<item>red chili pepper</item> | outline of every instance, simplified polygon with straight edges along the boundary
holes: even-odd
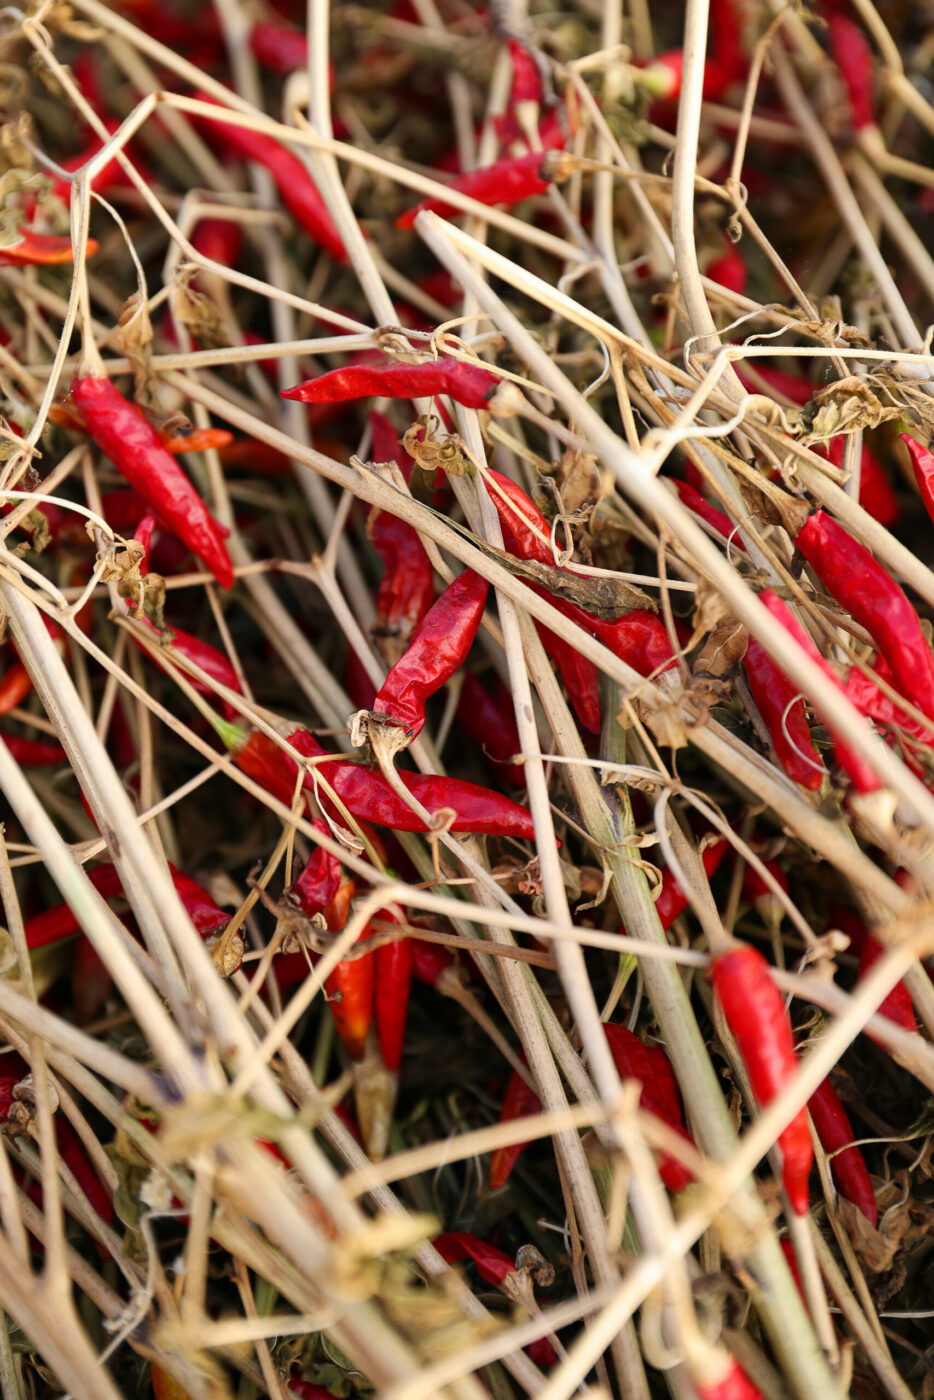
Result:
[[[637,1080],[641,1085],[640,1106],[645,1112],[661,1120],[693,1146],[693,1141],[683,1125],[680,1102],[675,1084],[675,1107],[672,1113],[671,1087],[674,1077],[663,1051],[656,1046],[651,1055],[639,1037],[625,1027],[614,1023],[604,1023],[604,1029],[620,1078]],[[667,1189],[674,1193],[681,1191],[694,1180],[693,1175],[675,1158],[666,1153],[660,1153],[659,1173]],[[659,1057],[666,1062],[670,1076],[663,1074],[659,1083]]]
[[[448,808],[456,814],[450,830],[533,839],[535,826],[528,811],[503,795],[462,780],[442,778],[399,770],[399,779],[430,814]],[[353,817],[397,830],[422,832],[427,828],[373,766],[334,759],[317,767]],[[225,739],[234,750],[235,763],[283,801],[291,804],[297,768],[293,761],[258,731],[248,735],[241,730],[232,730]],[[323,757],[327,754],[307,731],[298,730],[289,736],[289,742],[306,757]],[[314,793],[314,782],[310,774],[303,785]],[[322,793],[321,804],[333,810]]]
[[[362,1060],[373,1015],[374,991],[374,959],[371,953],[359,958],[342,960],[326,980],[325,987],[336,1029],[349,1056],[354,1060]],[[324,912],[328,928],[337,934],[346,926],[355,889],[353,883],[348,881],[341,886],[336,897]],[[366,926],[359,937],[364,940],[370,934]]]
[[[142,517],[133,534],[133,540],[143,546],[143,553],[139,561],[139,572],[144,577],[149,571],[149,560],[153,535],[156,525],[155,516],[150,513]],[[135,608],[136,604],[129,604]]]
[[[192,244],[199,254],[212,262],[228,268],[236,267],[243,242],[244,233],[242,225],[234,220],[215,217],[199,219],[191,238]],[[228,434],[228,442],[232,435]]]
[[[430,986],[435,986],[444,972],[456,964],[456,955],[445,946],[414,938],[409,938],[413,960],[412,971],[415,979]]]
[[[831,1157],[831,1172],[839,1193],[861,1210],[874,1228],[878,1221],[878,1212],[871,1179],[861,1152],[853,1144],[854,1134],[845,1110],[829,1079],[824,1080],[809,1100],[808,1107],[818,1137],[824,1149]]]
[[[922,630],[918,615],[900,586],[866,548],[860,544],[822,510],[811,515],[796,538],[796,546],[833,596],[869,633],[890,666],[898,688],[930,718],[934,718],[934,656]]]
[[[541,1112],[541,1102],[519,1073],[513,1070],[508,1081],[498,1121],[502,1123],[511,1122]],[[491,1190],[497,1190],[508,1180],[520,1156],[531,1143],[525,1142],[495,1149],[491,1156],[488,1181]]]
[[[754,637],[750,637],[744,660],[744,668],[754,701],[771,740],[775,753],[785,772],[795,782],[813,792],[820,788],[825,772],[812,739],[804,702],[795,686],[783,673],[763,646]]]
[[[847,89],[853,123],[857,132],[874,124],[873,100],[874,66],[872,49],[862,30],[849,16],[834,11],[827,17],[828,33],[831,51]]]
[[[216,648],[201,639],[181,629],[172,627],[169,633],[160,635],[144,616],[136,619],[160,639],[161,646],[170,654],[174,651],[199,666],[207,675],[238,694],[242,694],[242,687],[238,676],[228,658]],[[190,683],[198,693],[213,697],[216,692],[206,683],[188,676]],[[220,703],[226,718],[236,718],[237,712],[226,700],[221,699]],[[159,665],[159,652],[151,654]]]
[[[197,930],[204,936],[216,933],[229,922],[229,917],[193,879],[169,864],[169,870],[178,895]],[[69,904],[64,903],[25,920],[26,946],[36,949],[62,940],[79,932],[81,927],[79,920]],[[123,896],[123,889],[115,867],[111,864],[102,864],[87,872],[91,882],[101,895],[107,898]]]
[[[107,455],[129,483],[159,514],[184,543],[206,564],[222,587],[230,588],[234,582],[233,568],[217,524],[173,457],[167,452],[156,431],[132,404],[125,399],[107,378],[84,377],[72,381],[72,394],[76,405],[86,419],[91,437]]]
[[[102,192],[112,187],[132,187],[132,181],[115,154],[90,180],[90,189],[95,192]],[[62,168],[72,174],[80,170],[99,154],[104,143],[96,134],[84,150],[60,162]],[[52,190],[66,205],[70,204],[73,182],[63,177],[54,177]],[[138,174],[149,184],[154,183],[154,177],[134,152],[133,164]],[[111,137],[118,129],[120,124],[115,118],[106,118],[104,124]],[[63,260],[70,261],[70,257]]]
[[[24,767],[37,767],[58,764],[65,761],[65,753],[59,744],[34,740],[7,734],[2,734],[0,739],[17,763]]]
[[[322,1386],[297,1378],[292,1377],[288,1381],[288,1387],[299,1400],[338,1400],[333,1392]]]
[[[250,34],[249,41],[250,48],[262,67],[280,77],[287,77],[297,69],[308,69],[308,45],[305,33],[293,25],[283,22],[267,21],[255,24]],[[335,80],[334,66],[329,62],[329,89],[333,91]]]
[[[860,457],[860,477],[859,504],[880,523],[889,528],[898,523],[901,513],[894,491],[881,463],[869,446],[863,442]],[[817,453],[842,468],[847,435],[839,434],[830,440],[826,449],[816,448]]]
[[[385,571],[378,590],[376,635],[385,639],[393,650],[404,646],[426,616],[434,601],[434,574],[433,567],[414,527],[390,512],[374,507],[367,517],[367,534],[384,565]],[[400,451],[395,454],[397,459],[405,455]]]
[[[708,265],[706,272],[707,277],[729,290],[741,295],[745,293],[748,280],[748,270],[738,247],[729,237],[725,237],[725,251]]]
[[[759,359],[752,362],[756,375],[775,393],[802,407],[808,403],[820,386],[798,375],[764,365]],[[739,378],[746,389],[751,393],[762,393],[761,388],[751,377],[746,366],[740,363],[735,366]]]
[[[655,901],[655,909],[662,927],[666,931],[688,906],[689,900],[672,870],[667,868],[663,873],[660,891]],[[703,866],[708,879],[713,877],[730,845],[725,838],[720,838],[705,847],[701,857]],[[625,933],[625,925],[620,925],[620,932]]]
[[[683,504],[741,551],[745,552],[746,547],[740,538],[736,527],[727,513],[714,506],[697,490],[688,482],[676,479],[671,479]]]
[[[559,163],[561,152],[532,151],[517,157],[510,157],[457,176],[450,183],[448,188],[488,206],[501,205],[512,206],[525,199],[546,193],[561,175]],[[422,211],[434,212],[446,218],[455,217],[464,212],[449,204],[443,197],[429,197],[407,210],[395,220],[397,229],[410,229]]]
[[[754,1094],[761,1105],[765,1108],[794,1080],[797,1068],[792,1032],[782,998],[771,977],[767,961],[755,948],[745,946],[731,949],[712,960],[711,975],[715,993],[747,1069]],[[777,1138],[783,1155],[783,1183],[793,1210],[800,1216],[808,1212],[808,1179],[813,1155],[806,1114],[802,1109]]]
[[[6,714],[20,705],[32,693],[33,683],[24,664],[20,660],[8,668],[0,679],[0,715]]]
[[[667,102],[674,102],[680,99],[683,79],[684,55],[682,49],[676,48],[658,55],[641,69],[640,80],[655,98]],[[704,64],[703,96],[705,100],[714,101],[725,93],[733,81],[735,74],[713,59],[708,59]]]
[[[698,1400],[763,1400],[762,1393],[749,1379],[737,1361],[733,1360],[730,1369],[724,1378],[716,1384],[697,1386]]]
[[[743,878],[742,897],[767,924],[780,923],[784,915],[784,908],[769,885],[752,865],[746,865]],[[787,876],[778,860],[770,859],[762,863],[779,886],[786,894],[790,890]]]
[[[162,439],[164,445],[173,457],[187,453],[221,449],[229,445],[233,440],[233,434],[227,430],[215,428],[206,428],[168,437]]]
[[[844,681],[844,691],[857,709],[881,727],[903,732],[927,748],[934,748],[934,730],[919,723],[885,694],[875,682],[853,667]],[[874,664],[876,671],[885,679],[891,682],[891,673],[881,658],[877,658]]]
[[[299,905],[303,913],[309,918],[324,911],[334,900],[340,888],[342,875],[340,861],[322,846],[316,846],[302,870],[290,887],[290,894]],[[313,825],[321,834],[328,834],[328,828],[321,819],[315,818]]]
[[[843,692],[844,688],[830,666],[784,602],[772,590],[765,590],[760,595],[760,600],[772,615],[832,682]],[[835,734],[834,745],[836,758],[859,794],[867,794],[877,791],[882,785],[874,770],[858,750]]]
[[[92,1207],[105,1223],[112,1221],[114,1212],[111,1198],[93,1168],[81,1141],[71,1124],[57,1114],[54,1121],[56,1139],[59,1155],[72,1174],[83,1191]]]
[[[21,228],[19,242],[11,246],[0,248],[0,266],[54,266],[73,262],[74,255],[70,235],[48,235]],[[87,256],[92,256],[99,246],[95,239],[87,240]]]
[[[432,1242],[441,1257],[450,1263],[469,1259],[474,1262],[482,1279],[494,1286],[500,1287],[509,1274],[516,1272],[515,1261],[495,1247],[466,1232],[453,1232],[436,1236]]]
[[[472,742],[483,750],[504,782],[525,786],[523,765],[509,762],[513,757],[522,751],[512,701],[504,685],[497,679],[494,697],[472,672],[466,671],[464,677],[456,713],[458,727]]]
[[[916,481],[923,504],[930,518],[934,521],[934,452],[924,447],[907,433],[901,433],[900,437],[907,447]]]
[[[375,1015],[381,1054],[387,1069],[394,1073],[398,1072],[401,1063],[412,975],[413,957],[410,938],[400,937],[377,948],[375,955]],[[387,911],[381,911],[378,918],[392,919]]]
[[[514,38],[507,38],[507,46],[512,67],[512,80],[509,103],[510,109],[521,103],[540,103],[542,92],[541,77],[535,60],[526,45]]]
[[[550,527],[539,509],[521,487],[498,472],[492,470],[489,474],[507,498],[494,488],[490,490],[490,496],[499,514],[507,548],[520,558],[532,560],[554,566],[554,555],[550,545]],[[583,656],[568,642],[537,622],[536,628],[548,654],[554,661],[560,672],[573,707],[582,725],[591,733],[600,733],[599,679],[595,664]],[[547,595],[552,603],[557,600]]]
[[[309,403],[340,402],[371,396],[412,399],[445,394],[464,407],[495,412],[495,397],[502,382],[500,378],[479,364],[447,359],[423,361],[415,365],[399,362],[375,365],[352,365],[331,371],[280,393],[283,398]]]
[[[899,982],[886,996],[878,1008],[878,1014],[886,1017],[902,1029],[913,1033],[917,1032],[917,1024],[910,995],[903,983]],[[872,934],[868,934],[862,950],[857,971],[857,981],[864,979],[879,960],[884,956],[886,949]],[[875,1037],[870,1036],[876,1044],[881,1044]]]
[[[347,254],[339,233],[327,206],[302,161],[273,138],[226,121],[223,127],[225,139],[246,158],[267,169],[276,185],[283,203],[295,220],[314,241],[336,261],[345,263]],[[194,94],[197,99],[224,110],[223,105],[202,91]]]
[[[470,650],[482,619],[488,592],[487,580],[468,569],[457,576],[438,598],[418,626],[404,655],[389,672],[376,697],[374,713],[386,716],[389,721],[404,728],[414,739],[425,725],[425,707],[427,700],[443,686],[463,664]]]

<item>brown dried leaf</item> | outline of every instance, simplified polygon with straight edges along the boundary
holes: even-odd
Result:
[[[573,449],[567,449],[557,463],[557,477],[564,511],[569,514],[594,505],[603,497],[613,493],[614,483],[610,474],[598,467],[596,457]]]
[[[683,696],[677,704],[664,705],[657,709],[650,711],[640,705],[641,717],[649,727],[659,744],[665,747],[677,750],[687,746],[686,725],[683,714]]]
[[[148,307],[148,299],[137,290],[121,305],[118,317],[118,327],[113,336],[114,344],[124,355],[131,357],[138,354],[150,345],[153,338],[153,332]]]
[[[745,654],[748,643],[748,630],[731,614],[723,619],[709,636],[694,663],[693,672],[696,679],[703,679],[709,689],[728,692],[730,687],[712,686],[708,682],[721,680],[736,671]]]
[[[613,621],[636,609],[645,609],[657,613],[657,602],[640,589],[619,579],[579,575],[535,561],[520,561],[510,554],[475,540],[474,545],[492,557],[511,573],[523,579],[537,583],[551,593],[577,605],[601,620]]]
[[[191,280],[199,270],[194,264],[184,264],[177,270],[175,283],[171,296],[172,312],[186,327],[203,348],[226,348],[229,344],[229,337],[222,323],[217,306],[211,299],[190,285]]]
[[[720,594],[702,575],[698,580],[693,618],[694,634],[687,649],[691,648],[698,638],[708,633],[716,631],[724,620],[733,617]]]

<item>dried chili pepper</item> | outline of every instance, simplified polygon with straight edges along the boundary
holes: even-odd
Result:
[[[367,534],[384,565],[385,571],[378,590],[376,636],[385,642],[383,649],[392,653],[387,659],[394,660],[427,614],[434,599],[434,569],[416,530],[408,523],[388,511],[373,506],[367,518]],[[370,413],[373,436],[374,460],[396,460],[407,480],[414,465],[406,452],[395,444],[395,432],[382,414]]]
[[[732,1358],[729,1370],[722,1380],[714,1384],[697,1386],[698,1400],[763,1400],[762,1393],[749,1379],[737,1361]]]
[[[411,399],[447,395],[464,407],[495,412],[497,399],[502,383],[499,377],[480,364],[443,358],[412,364],[398,362],[374,365],[351,365],[331,371],[280,393],[282,398],[309,403],[341,402],[367,397],[378,397]]]
[[[714,506],[693,486],[689,482],[676,479],[671,480],[682,503],[690,510],[738,548],[745,552],[746,547],[740,538],[736,527],[727,513]]]
[[[824,1080],[809,1100],[808,1107],[819,1140],[830,1159],[831,1172],[839,1193],[859,1209],[875,1228],[878,1221],[878,1211],[870,1176],[861,1152],[854,1144],[854,1134],[845,1110],[829,1079]]]
[[[726,289],[742,295],[746,290],[748,279],[748,271],[742,255],[738,247],[729,237],[725,236],[725,251],[716,258],[707,266],[706,276]]]
[[[834,11],[827,18],[828,34],[831,51],[847,89],[853,126],[858,130],[874,125],[873,98],[874,67],[872,50],[862,30],[849,16]]]
[[[439,980],[445,972],[456,964],[456,955],[448,948],[443,945],[413,938],[408,940],[412,946],[412,971],[415,979],[430,986],[436,986]]]
[[[172,456],[176,456],[191,452],[197,452],[223,449],[233,442],[233,434],[224,429],[212,428],[204,429],[195,429],[189,432],[162,438],[163,444]]]
[[[320,845],[315,847],[297,878],[293,880],[289,893],[309,919],[326,909],[336,897],[341,884],[342,875],[340,860]],[[328,834],[328,827],[319,817],[312,822],[316,830],[323,835]]]
[[[290,1377],[288,1381],[288,1387],[299,1400],[338,1400],[334,1393],[324,1387],[296,1377]]]
[[[771,887],[753,866],[746,864],[743,876],[742,897],[744,901],[751,905],[762,920],[768,925],[777,926],[784,916],[784,908]],[[789,882],[784,870],[778,860],[770,859],[762,862],[772,878],[786,894],[789,890]]]
[[[637,1035],[624,1026],[613,1023],[604,1023],[604,1029],[620,1079],[635,1079],[641,1084],[640,1107],[647,1113],[661,1120],[693,1147],[693,1141],[684,1127],[681,1115],[680,1101],[676,1096],[676,1106],[672,1112],[671,1083],[675,1081],[672,1073],[670,1082],[664,1074],[659,1084],[659,1057],[667,1063],[667,1058],[658,1046],[651,1056]],[[659,1156],[659,1173],[667,1189],[673,1193],[683,1190],[694,1180],[693,1175],[678,1160],[663,1151]]]
[[[511,36],[507,41],[507,47],[512,68],[512,77],[509,104],[509,108],[515,108],[517,104],[534,103],[536,107],[540,104],[542,93],[542,82],[536,61],[526,45]]]
[[[90,435],[101,450],[105,452],[124,477],[180,538],[207,566],[223,588],[230,588],[234,582],[233,568],[219,527],[173,457],[167,452],[156,431],[132,404],[125,399],[107,378],[84,377],[73,380],[71,390],[75,402],[87,422]]]
[[[48,235],[20,228],[20,242],[0,249],[0,266],[55,266],[73,262],[74,252],[70,236]],[[90,257],[97,251],[99,245],[96,240],[88,238],[85,254]]]
[[[198,637],[174,626],[162,634],[145,618],[141,616],[136,619],[159,639],[161,648],[171,655],[173,651],[199,666],[210,678],[241,695],[242,687],[238,676],[228,658],[216,648]],[[194,689],[203,695],[212,696],[216,694],[210,685],[190,675],[189,680]],[[236,718],[237,711],[222,697],[220,703],[226,719]],[[158,665],[161,657],[158,652],[147,653]]]
[[[394,1073],[398,1072],[401,1063],[412,975],[413,959],[411,940],[402,936],[378,947],[375,953],[375,1016],[381,1054],[387,1069]],[[395,921],[388,911],[380,911],[379,918]]]
[[[15,760],[23,767],[38,767],[58,764],[64,761],[66,756],[61,746],[55,743],[33,740],[3,733],[0,739]]]
[[[450,830],[533,839],[535,826],[528,811],[503,795],[462,780],[442,778],[399,770],[400,781],[430,814],[448,808],[456,813]],[[333,758],[316,767],[353,817],[396,830],[422,832],[427,828],[373,766]],[[257,730],[252,733],[218,723],[219,731],[234,752],[235,763],[281,800],[291,804],[298,769],[293,760]],[[288,735],[289,742],[306,757],[327,758],[326,752],[307,731],[299,730]],[[320,802],[340,821],[340,816],[321,792]],[[314,778],[307,774],[303,786],[314,793]]]
[[[673,871],[667,868],[663,873],[660,890],[655,900],[655,909],[663,930],[667,930],[688,906],[689,900]],[[729,844],[725,838],[720,838],[705,846],[701,856],[702,863],[708,880],[712,878],[729,848]],[[620,925],[620,932],[625,934],[625,925]]]
[[[680,47],[658,55],[639,70],[639,82],[648,89],[652,96],[666,102],[675,102],[680,98],[683,78],[684,54]],[[714,101],[726,91],[734,79],[734,72],[713,59],[707,59],[704,65],[703,96],[705,100]]]
[[[229,917],[194,880],[170,864],[169,870],[173,883],[181,901],[198,932],[204,937],[217,932],[229,923]],[[33,950],[60,941],[81,931],[81,925],[76,914],[67,902],[25,920],[26,945]],[[115,867],[111,864],[102,864],[87,872],[89,880],[104,898],[123,896],[123,888]]]
[[[934,749],[934,730],[918,722],[885,693],[870,677],[853,667],[844,681],[845,693],[857,709],[881,728],[903,739],[907,737],[928,749]],[[875,659],[874,668],[880,676],[888,682],[892,682],[891,672],[880,657]],[[913,764],[909,753],[905,758],[914,771],[921,771],[917,764]]]
[[[766,1107],[795,1079],[797,1065],[791,1028],[781,995],[772,980],[768,962],[755,948],[745,946],[732,948],[714,958],[710,970],[715,993],[747,1069],[753,1091],[760,1105]],[[800,1216],[808,1212],[808,1179],[813,1155],[806,1114],[802,1109],[780,1134],[778,1140],[783,1156],[783,1183],[793,1210]]]
[[[486,1243],[470,1233],[458,1231],[436,1236],[431,1243],[446,1262],[457,1262],[469,1259],[474,1262],[481,1278],[498,1288],[516,1268],[514,1260],[500,1250]]]
[[[362,1060],[373,1015],[374,989],[374,967],[373,954],[369,953],[359,958],[341,960],[325,982],[325,989],[336,1029],[349,1056],[354,1060]],[[354,884],[348,881],[341,885],[335,898],[323,912],[329,931],[339,934],[347,923],[355,890]],[[365,926],[360,935],[361,940],[369,936],[369,928]]]
[[[0,680],[0,715],[6,714],[20,705],[33,691],[33,682],[25,666],[21,661],[17,661],[5,671]]]
[[[238,125],[233,121],[225,121],[223,126],[225,139],[248,159],[267,169],[276,185],[284,205],[296,221],[313,240],[336,261],[345,263],[347,255],[345,247],[327,206],[302,161],[273,138]],[[230,111],[207,94],[199,91],[194,96],[200,101],[208,103],[223,111]]]
[[[525,199],[546,193],[554,182],[572,172],[562,152],[553,150],[549,152],[534,151],[515,157],[509,157],[455,177],[447,188],[488,206],[501,205],[512,206]],[[396,228],[410,229],[421,212],[430,211],[449,219],[463,212],[440,196],[426,198],[396,218]]]
[[[891,669],[898,688],[930,718],[934,718],[934,656],[922,630],[918,615],[900,586],[874,556],[822,510],[811,514],[794,543],[831,594],[870,634]]]
[[[879,459],[868,445],[863,441],[860,456],[859,504],[879,522],[888,529],[898,523],[901,513],[894,490]],[[828,442],[826,450],[816,449],[819,455],[824,456],[838,467],[842,468],[847,436],[839,433]]]
[[[900,437],[908,449],[913,471],[922,501],[930,518],[934,521],[934,452],[923,446],[907,433],[901,433]]]
[[[455,578],[434,603],[417,628],[405,653],[388,674],[376,696],[372,712],[401,727],[414,739],[426,723],[425,706],[429,698],[445,685],[465,661],[482,619],[488,592],[488,581],[468,568]]]
[[[844,687],[816,646],[786,605],[772,590],[765,590],[758,596],[771,614],[833,683],[843,692]],[[869,794],[878,790],[882,785],[874,770],[861,753],[838,735],[834,734],[834,746],[836,758],[859,794]]]
[[[499,1123],[511,1122],[541,1112],[541,1103],[537,1096],[515,1069],[509,1079],[498,1119]],[[497,1190],[506,1183],[523,1151],[529,1146],[531,1142],[524,1142],[495,1149],[491,1155],[488,1182],[491,1190]]]
[[[511,759],[522,751],[511,698],[505,686],[497,678],[495,695],[491,695],[489,691],[471,671],[466,671],[459,696],[456,717],[459,729],[485,753],[504,782],[525,786],[523,765],[511,763]]]
[[[809,790],[815,791],[820,788],[825,772],[812,739],[804,702],[795,686],[784,674],[763,646],[754,637],[750,637],[743,664],[753,698],[770,738],[777,757],[787,775],[795,782]]]
[[[283,22],[268,21],[256,23],[251,30],[249,37],[249,47],[261,66],[280,77],[287,77],[297,69],[306,69],[308,65],[308,44],[306,34],[293,25]]]
[[[903,982],[899,982],[885,997],[877,1009],[877,1014],[884,1016],[902,1029],[913,1033],[917,1032],[917,1024],[910,995]],[[857,972],[857,981],[863,980],[875,965],[886,953],[885,946],[871,934],[867,934],[860,957]],[[876,1044],[882,1045],[871,1033],[867,1032]]]

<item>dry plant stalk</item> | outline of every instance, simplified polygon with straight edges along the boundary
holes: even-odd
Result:
[[[352,8],[42,1],[1,21],[0,584],[5,660],[0,679],[0,1021],[0,1396],[346,1399],[597,1396],[715,1398],[926,1394],[923,1263],[931,1221],[927,1131],[916,1094],[933,1090],[934,582],[925,507],[934,504],[934,265],[920,224],[934,212],[920,6],[801,9],[718,0],[663,6],[469,9],[450,0]]]

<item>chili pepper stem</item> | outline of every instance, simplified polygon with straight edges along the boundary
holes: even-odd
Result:
[[[392,722],[386,715],[368,710],[359,710],[350,716],[348,722],[351,746],[362,747],[369,744],[388,781],[392,781],[379,759],[377,750],[383,751],[390,765],[396,754],[407,749],[412,740],[412,735],[403,725]]]

